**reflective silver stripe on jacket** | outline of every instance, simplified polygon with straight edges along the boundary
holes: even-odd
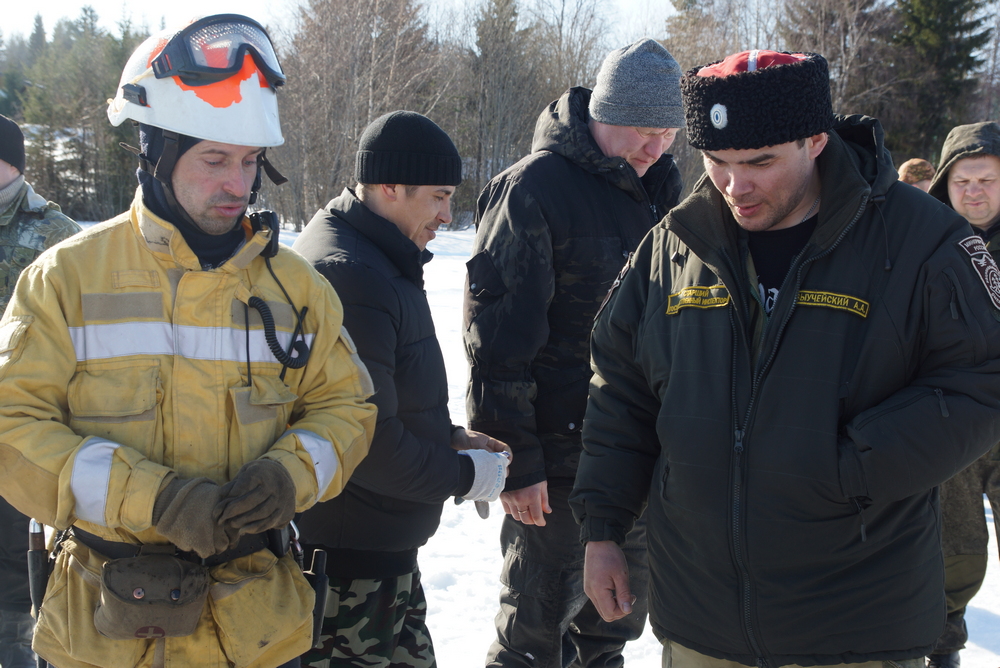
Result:
[[[75,514],[78,519],[106,527],[105,512],[107,503],[112,464],[115,451],[121,445],[95,436],[86,442],[75,455],[71,479],[71,489],[75,498]]]
[[[289,429],[284,435],[292,434],[296,435],[302,445],[312,458],[318,487],[317,499],[323,495],[337,471],[339,466],[339,460],[331,442],[322,438],[313,432],[305,429]]]
[[[76,354],[77,362],[140,355],[177,355],[190,359],[247,362],[247,330],[227,327],[175,326],[167,322],[126,322],[124,323],[97,324],[68,328]],[[251,329],[249,335],[250,362],[277,362],[268,346],[262,329]],[[276,336],[283,349],[287,350],[292,334],[278,330]],[[306,343],[311,347],[315,334],[305,334]]]

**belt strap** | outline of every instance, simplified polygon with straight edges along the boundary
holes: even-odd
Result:
[[[266,534],[249,534],[242,536],[237,546],[223,552],[204,559],[193,552],[182,551],[173,546],[174,550],[173,556],[188,561],[210,567],[216,566],[259,551],[268,547],[268,540]],[[139,555],[143,545],[107,540],[74,526],[70,531],[73,537],[91,549],[110,559],[132,558]]]

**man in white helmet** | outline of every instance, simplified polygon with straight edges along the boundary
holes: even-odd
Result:
[[[285,80],[265,30],[247,17],[219,14],[150,38],[131,56],[108,112],[113,125],[135,120],[140,127],[140,186],[130,210],[53,248],[22,273],[0,328],[0,488],[17,509],[62,531],[32,646],[43,659],[60,668],[155,666],[272,667],[288,663],[311,645],[314,595],[288,548],[287,526],[295,513],[338,494],[368,449],[375,422],[370,380],[342,323],[342,306],[331,286],[300,257],[277,245],[277,227],[268,216],[247,216],[263,171],[280,181],[264,156],[265,149],[282,143],[274,91]]]

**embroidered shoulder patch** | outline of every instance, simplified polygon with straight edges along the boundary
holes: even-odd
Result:
[[[710,286],[692,286],[684,288],[678,292],[669,295],[666,315],[675,315],[683,308],[691,307],[700,308],[714,308],[727,306],[730,302],[730,296],[726,287],[721,284]]]
[[[957,243],[970,257],[972,265],[981,279],[995,308],[1000,309],[1000,270],[980,236],[973,235]]]
[[[867,317],[870,306],[868,302],[857,297],[829,292],[801,290],[798,294],[797,304],[804,306],[816,306],[848,311],[863,318]]]

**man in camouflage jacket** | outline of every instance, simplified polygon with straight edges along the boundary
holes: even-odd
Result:
[[[958,652],[969,638],[964,618],[966,606],[981,587],[987,571],[988,534],[982,496],[986,493],[992,506],[994,521],[1000,536],[1000,444],[941,486],[942,538],[945,563],[945,587],[948,615],[946,626],[930,658],[930,665],[936,668],[957,668],[959,660]],[[955,127],[948,135],[943,146],[940,166],[930,186],[929,193],[954,209],[969,221],[973,230],[985,243],[994,260],[1000,259],[1000,126],[995,121]]]
[[[496,620],[498,636],[487,653],[487,666],[550,668],[620,665],[623,645],[641,634],[645,620],[645,596],[636,604],[634,614],[613,624],[602,622],[582,590],[583,548],[567,502],[581,449],[580,432],[589,383],[589,332],[594,317],[620,269],[646,232],[677,202],[682,184],[672,157],[664,154],[683,122],[679,89],[680,69],[667,50],[651,39],[611,52],[602,65],[594,91],[573,87],[540,114],[530,154],[493,179],[479,196],[476,237],[465,296],[465,343],[472,370],[467,402],[470,427],[508,443],[515,452],[502,500],[506,512],[501,537],[504,560],[500,611]],[[645,571],[645,533],[641,526],[629,536],[630,569],[639,578]],[[564,647],[576,655],[563,657]]]
[[[0,281],[0,315],[6,307],[21,271],[46,249],[79,231],[80,227],[72,220],[61,213],[58,205],[37,195],[24,178],[25,156],[23,134],[15,122],[4,116],[0,116]],[[26,559],[28,520],[0,497],[0,666],[14,668],[34,667],[34,659],[30,649],[32,628]]]

